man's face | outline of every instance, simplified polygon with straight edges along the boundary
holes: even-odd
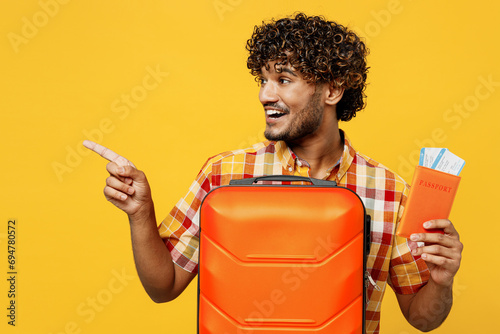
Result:
[[[267,139],[275,141],[282,140],[286,142],[292,142],[303,138],[315,132],[319,127],[322,121],[324,107],[321,100],[321,89],[316,89],[317,86],[309,83],[303,79],[301,74],[295,71],[288,65],[275,68],[274,66],[275,62],[270,62],[269,70],[262,69],[261,85],[259,95],[260,102],[263,104],[266,114],[266,129],[264,134]]]

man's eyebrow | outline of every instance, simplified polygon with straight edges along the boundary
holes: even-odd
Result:
[[[277,73],[280,73],[285,72],[290,74],[296,77],[298,77],[298,75],[292,70],[286,67],[277,67],[276,70]]]
[[[297,77],[297,74],[295,72],[288,68],[282,68],[281,71],[284,72],[288,73],[296,77]]]

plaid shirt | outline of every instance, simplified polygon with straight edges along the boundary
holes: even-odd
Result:
[[[372,217],[371,248],[367,263],[367,268],[377,286],[369,285],[367,292],[369,301],[366,312],[366,333],[379,333],[380,309],[387,282],[398,294],[414,294],[429,280],[429,271],[424,261],[418,257],[412,256],[411,251],[416,245],[406,239],[395,236],[396,225],[399,223],[409,190],[408,184],[400,177],[379,163],[355,151],[341,129],[341,134],[344,138],[344,151],[339,163],[326,172],[325,179],[336,181],[338,185],[354,190],[364,203],[367,213]],[[180,200],[167,217],[159,226],[159,232],[170,252],[175,263],[190,272],[197,272],[199,233],[199,210],[202,200],[208,192],[216,187],[228,184],[231,179],[238,179],[264,175],[294,175],[309,176],[309,166],[307,162],[297,157],[283,141],[273,142],[268,141],[256,144],[250,148],[222,153],[209,159],[205,164],[185,197]]]

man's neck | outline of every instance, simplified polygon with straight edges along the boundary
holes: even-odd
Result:
[[[297,142],[287,143],[288,145],[298,157],[308,162],[310,166],[310,177],[321,179],[325,177],[327,170],[334,166],[334,165],[341,157],[343,153],[343,141],[337,126],[336,129],[327,133],[327,135],[311,135]]]

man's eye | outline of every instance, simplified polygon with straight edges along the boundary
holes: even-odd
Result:
[[[279,79],[280,83],[285,84],[292,82],[288,79],[286,78],[281,78]]]
[[[262,85],[266,83],[266,80],[263,78],[259,78],[258,81],[259,85]]]

